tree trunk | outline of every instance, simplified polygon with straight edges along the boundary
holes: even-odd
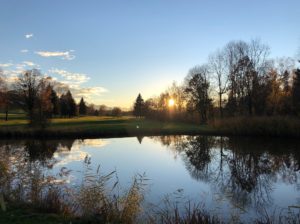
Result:
[[[222,93],[219,93],[219,104],[220,118],[223,118],[223,114],[222,105]]]

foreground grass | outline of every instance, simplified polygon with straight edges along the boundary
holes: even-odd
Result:
[[[3,137],[95,137],[124,137],[128,136],[149,135],[178,134],[214,134],[213,129],[208,126],[178,122],[163,122],[154,120],[138,119],[131,117],[99,117],[93,116],[69,118],[56,118],[51,120],[51,124],[46,129],[42,130],[28,127],[28,123],[25,117],[14,115],[16,116],[10,116],[10,121],[0,121],[0,136]]]
[[[79,221],[75,219],[63,217],[62,215],[58,214],[49,214],[45,213],[43,214],[36,211],[30,208],[24,206],[24,207],[20,208],[14,207],[9,208],[6,212],[1,211],[0,214],[0,223],[11,224],[41,224],[39,223],[48,224],[59,223],[63,224],[67,224],[71,223],[75,224],[80,222]]]

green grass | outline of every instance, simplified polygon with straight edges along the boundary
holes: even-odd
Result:
[[[293,117],[244,117],[226,118],[222,120],[217,120],[208,125],[203,125],[180,122],[165,122],[156,120],[140,119],[131,116],[113,117],[88,116],[69,118],[54,118],[46,129],[30,128],[27,120],[25,114],[9,114],[9,121],[4,121],[4,114],[0,114],[0,133],[0,137],[4,138],[29,137],[66,138],[103,137],[116,137],[139,136],[162,135],[176,135],[185,134],[193,135],[197,134],[216,135],[258,136],[279,137],[300,137],[300,119]]]
[[[50,125],[43,131],[33,128],[28,127],[28,122],[24,115],[16,114],[9,115],[9,121],[0,120],[0,136],[7,137],[30,137],[34,136],[41,137],[98,137],[130,136],[145,135],[170,134],[191,134],[210,133],[214,130],[207,126],[202,125],[178,122],[163,122],[155,120],[138,119],[129,116],[117,117],[109,117],[89,116],[69,118],[56,118],[52,119]]]

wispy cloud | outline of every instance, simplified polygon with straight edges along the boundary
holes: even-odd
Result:
[[[23,61],[23,65],[25,66],[29,66],[32,67],[37,66],[37,67],[39,66],[34,63],[30,61]]]
[[[10,63],[0,63],[0,67],[5,68],[10,67],[14,64]]]
[[[70,83],[79,84],[81,84],[86,82],[91,78],[86,75],[87,74],[79,73],[75,73],[60,69],[52,69],[48,71],[51,73],[57,74],[61,76],[66,80]]]
[[[67,60],[73,60],[75,57],[74,53],[73,55],[74,50],[71,50],[67,51],[40,51],[34,52],[37,54],[43,57],[57,57]]]
[[[48,73],[59,75],[61,76],[62,80],[58,81],[62,84],[63,87],[68,86],[68,87],[71,91],[75,99],[78,100],[82,97],[91,102],[95,97],[99,97],[100,96],[104,93],[108,91],[108,90],[103,87],[98,86],[88,87],[82,87],[81,84],[88,82],[91,78],[87,75],[82,73],[78,73],[70,72],[65,70],[54,68],[53,68],[47,72],[50,72]]]
[[[25,38],[28,39],[32,38],[34,35],[33,33],[28,33],[30,34],[25,34]]]
[[[99,96],[108,91],[106,89],[102,87],[82,87],[80,88],[73,88],[73,93],[75,97],[79,99],[79,98],[83,97],[90,100],[93,97]]]
[[[3,74],[5,75],[8,85],[12,84],[13,83],[17,80],[19,75],[23,73],[25,70],[35,68],[39,68],[39,65],[33,62],[29,61],[24,61],[20,63],[14,63],[8,62],[10,63],[4,63],[0,64],[0,69],[2,66],[3,70]]]
[[[30,52],[26,49],[23,49],[19,52],[23,53],[27,53]]]

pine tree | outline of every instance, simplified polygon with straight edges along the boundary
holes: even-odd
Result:
[[[68,116],[71,117],[76,116],[77,112],[77,107],[74,99],[70,91],[69,90],[66,94],[66,98],[68,106]]]
[[[82,115],[86,115],[87,111],[87,107],[85,102],[83,98],[81,98],[79,105],[79,114]]]
[[[74,99],[70,91],[69,90],[66,94],[62,94],[60,98],[60,103],[61,115],[64,116],[72,117],[76,115],[77,109],[77,107]]]
[[[144,116],[144,101],[141,95],[142,94],[139,94],[134,104],[133,113],[136,117],[140,117]]]
[[[50,95],[52,106],[52,114],[50,115],[59,115],[60,109],[59,99],[56,92],[53,88],[54,87],[49,86],[51,87],[51,97]]]

